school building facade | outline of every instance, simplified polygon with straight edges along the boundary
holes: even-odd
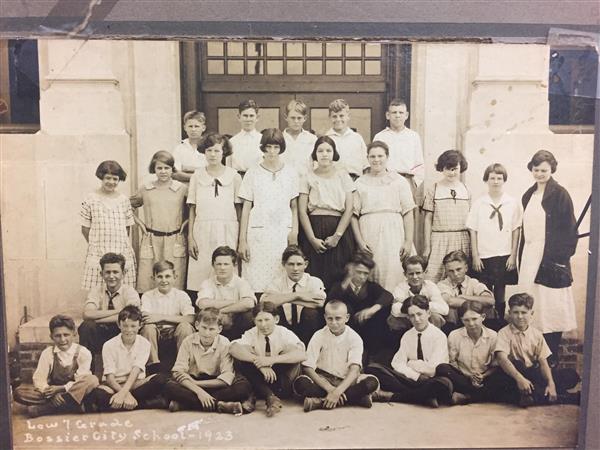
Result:
[[[214,42],[67,40],[39,40],[40,130],[34,134],[0,134],[1,172],[2,248],[9,344],[13,348],[25,306],[31,318],[60,312],[81,313],[85,293],[80,288],[86,244],[80,232],[79,209],[84,194],[98,187],[94,172],[100,160],[117,159],[129,174],[119,190],[130,194],[148,177],[147,168],[152,154],[159,149],[171,150],[181,137],[181,112],[195,108],[206,112],[208,129],[231,134],[237,132],[236,107],[242,99],[253,98],[262,106],[258,128],[284,127],[283,112],[289,99],[300,98],[312,108],[306,127],[322,134],[328,127],[327,106],[333,98],[345,98],[351,106],[351,124],[369,143],[373,135],[384,127],[386,103],[395,96],[409,99],[410,125],[422,138],[426,168],[426,184],[438,179],[433,165],[440,152],[454,147],[463,151],[470,165],[464,179],[475,199],[487,190],[481,179],[485,167],[492,162],[504,163],[510,176],[505,191],[518,198],[534,182],[525,165],[535,151],[542,148],[552,151],[560,162],[555,178],[570,191],[577,213],[582,210],[591,192],[593,134],[554,132],[549,125],[548,80],[550,49],[545,45],[450,43],[280,42]],[[579,340],[583,337],[586,292],[588,239],[581,239],[572,263],[579,329],[569,337]],[[589,231],[589,213],[580,230]]]

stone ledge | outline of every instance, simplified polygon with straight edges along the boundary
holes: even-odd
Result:
[[[50,314],[37,317],[19,326],[18,332],[19,334],[19,343],[22,349],[29,344],[37,344],[41,343],[50,344],[52,343],[49,330],[49,320],[56,314]],[[79,327],[83,320],[80,313],[74,314],[68,312],[63,314],[70,316],[74,319],[76,327]]]

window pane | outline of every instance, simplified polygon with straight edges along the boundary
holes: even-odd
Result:
[[[303,62],[299,60],[288,60],[286,64],[287,64],[287,74],[290,75],[302,75],[303,71]]]
[[[283,61],[281,60],[268,60],[267,63],[267,71],[269,75],[282,75],[283,73]]]
[[[243,75],[244,73],[244,62],[241,60],[238,61],[236,60],[232,61],[228,61],[227,66],[229,75]]]
[[[255,57],[262,56],[263,52],[264,52],[263,48],[263,44],[254,42],[246,43],[246,45],[247,57]]]
[[[321,75],[322,73],[322,61],[312,61],[308,60],[306,64],[307,75]]]
[[[290,57],[302,57],[303,55],[303,44],[301,43],[287,43],[286,46],[287,52],[287,56]]]
[[[282,57],[283,55],[283,43],[267,43],[267,55],[269,58],[274,57]]]
[[[340,60],[327,60],[326,63],[326,74],[329,75],[341,75],[342,73],[342,61]]]
[[[3,116],[10,114],[10,123],[15,124],[39,124],[39,101],[40,95],[37,40],[8,40],[8,51],[9,93],[2,93],[10,98],[10,112],[7,103],[2,104]],[[6,122],[5,117],[2,116],[0,122]]]
[[[347,43],[346,45],[345,43],[346,51],[346,57],[361,57],[362,55],[362,44],[360,43]]]
[[[250,75],[260,75],[264,74],[264,65],[262,60],[248,60],[247,63],[247,74]]]
[[[306,56],[309,57],[322,57],[322,44],[320,43],[307,43],[306,46]]]
[[[365,46],[365,56],[368,57],[381,57],[381,44],[377,43],[367,43]]]
[[[228,42],[227,44],[227,48],[228,56],[231,57],[242,57],[243,55],[243,45],[245,45],[241,42]]]
[[[379,61],[371,61],[367,60],[369,61],[365,61],[365,75],[380,75],[381,73],[381,62]]]
[[[208,42],[207,45],[207,55],[210,56],[223,56],[224,54],[224,46],[223,42]]]
[[[208,74],[215,75],[224,74],[224,61],[222,60],[208,60],[207,67]]]
[[[346,75],[360,75],[362,70],[361,65],[361,61],[359,60],[347,60],[345,64],[345,71]]]
[[[329,57],[341,57],[342,55],[342,44],[340,43],[326,43],[326,56]]]

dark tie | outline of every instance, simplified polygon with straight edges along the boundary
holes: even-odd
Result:
[[[113,294],[112,294],[107,290],[106,289],[106,294],[108,298],[108,310],[114,310],[115,308],[113,300],[118,294],[118,292],[116,292]]]
[[[423,333],[417,333],[417,359],[420,360],[424,360],[422,347],[421,340],[421,334]]]
[[[219,189],[218,191],[219,186],[222,186],[221,182],[217,179],[215,177],[214,184],[215,189],[214,191],[214,195],[216,198],[219,194]]]
[[[456,198],[457,194],[456,190],[452,189],[450,189],[450,193],[452,198],[453,198],[453,199],[456,204]]]
[[[298,309],[296,304],[291,304],[291,314],[292,326],[294,327],[299,324],[298,323]],[[292,292],[295,293],[299,283],[295,283],[292,288]]]
[[[489,215],[489,219],[493,219],[496,214],[497,214],[498,218],[498,223],[500,231],[503,229],[503,218],[500,209],[502,207],[502,203],[497,207],[496,208],[493,204],[489,204],[493,210],[490,216]]]
[[[265,356],[270,356],[271,354],[270,338],[267,336],[265,336]]]
[[[462,295],[463,293],[462,288],[462,284],[460,283],[458,283],[456,287],[457,289],[458,295]]]

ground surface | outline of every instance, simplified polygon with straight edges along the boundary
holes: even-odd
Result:
[[[562,405],[524,409],[501,404],[480,404],[440,408],[436,410],[412,405],[377,403],[369,410],[357,407],[346,407],[331,411],[315,411],[305,414],[299,405],[287,402],[280,415],[270,419],[265,416],[259,401],[259,409],[250,415],[239,417],[213,413],[153,411],[136,411],[106,414],[51,416],[28,420],[21,405],[15,407],[13,417],[14,444],[16,449],[43,448],[77,449],[182,448],[204,448],[208,449],[237,448],[279,449],[290,448],[412,448],[443,447],[447,448],[486,447],[574,447],[577,440],[578,406]]]

